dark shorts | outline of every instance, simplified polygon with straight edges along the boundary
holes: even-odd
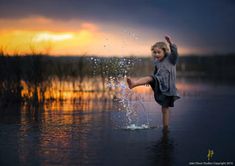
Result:
[[[157,79],[156,79],[151,75],[149,76],[153,77],[153,80],[149,83],[154,92],[154,97],[156,102],[162,106],[165,107],[174,107],[174,101],[176,100],[175,96],[167,96],[161,93],[160,89],[159,88],[159,83]]]

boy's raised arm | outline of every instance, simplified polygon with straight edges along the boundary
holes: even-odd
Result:
[[[174,63],[174,66],[177,62],[178,58],[178,52],[176,44],[172,43],[169,36],[165,36],[165,38],[169,44],[170,49],[171,53],[170,59],[173,65]]]

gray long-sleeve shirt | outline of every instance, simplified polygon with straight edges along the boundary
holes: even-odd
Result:
[[[176,87],[176,65],[178,61],[178,53],[177,48],[175,44],[170,44],[170,53],[166,53],[166,55],[164,59],[160,61],[158,60],[156,60],[154,61],[155,69],[153,76],[154,76],[154,79],[158,80],[159,84],[159,88],[162,93],[163,94],[169,96],[175,96],[176,98],[180,98],[179,94]]]

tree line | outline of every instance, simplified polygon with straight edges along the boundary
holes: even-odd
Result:
[[[61,82],[65,80],[74,81],[78,81],[80,86],[79,87],[82,92],[84,89],[84,78],[87,77],[91,79],[95,79],[100,78],[102,81],[102,91],[105,91],[105,80],[111,78],[122,78],[125,76],[130,76],[137,77],[152,74],[154,67],[151,57],[136,57],[132,56],[128,57],[112,57],[80,56],[51,56],[40,54],[35,54],[24,56],[20,56],[18,55],[12,56],[1,54],[0,59],[0,104],[9,103],[18,103],[25,102],[32,103],[45,102],[45,92],[55,78]],[[229,55],[199,56],[180,56],[177,66],[177,74],[181,77],[197,77],[210,78],[222,80],[227,80],[231,81],[235,80],[235,58],[234,54],[227,54]],[[23,85],[22,80],[25,83],[31,95],[29,96],[22,96]]]

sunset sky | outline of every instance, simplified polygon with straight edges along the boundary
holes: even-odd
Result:
[[[235,52],[235,44],[234,40],[235,36],[235,1],[231,0],[209,0],[205,1],[201,0],[194,1],[186,0],[180,0],[176,1],[170,0],[42,0],[38,1],[28,0],[0,0],[0,49],[9,54],[19,53],[20,54],[26,54],[32,52],[43,52],[52,55],[102,55],[106,56],[113,55],[123,56],[128,55],[150,55],[150,46],[157,41],[164,41],[164,35],[169,35],[176,44],[181,55],[190,54],[199,54],[228,53]]]

